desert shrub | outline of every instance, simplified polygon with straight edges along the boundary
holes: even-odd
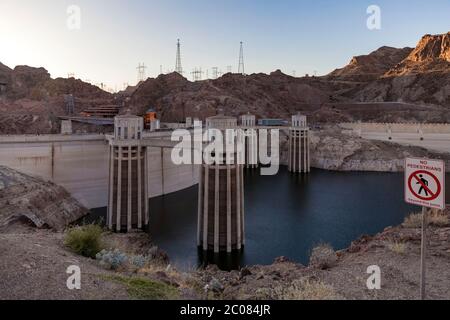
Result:
[[[321,269],[327,269],[332,267],[336,265],[337,261],[337,257],[336,253],[332,247],[328,244],[321,244],[313,248],[310,258],[310,266]]]
[[[387,246],[393,252],[399,254],[404,254],[406,251],[406,244],[403,242],[393,241],[395,242],[389,242]]]
[[[106,280],[109,280],[125,285],[128,293],[133,299],[156,300],[165,300],[176,299],[179,295],[178,290],[174,287],[168,284],[161,282],[145,278],[137,277],[111,276],[113,277],[106,277]]]
[[[445,227],[449,225],[449,219],[447,215],[441,211],[437,211],[430,213],[427,218],[429,223],[430,224],[439,227]]]
[[[273,290],[269,288],[259,288],[255,290],[254,297],[251,297],[255,300],[272,300],[274,299],[272,295],[274,290]],[[279,291],[281,290],[277,288],[276,290]]]
[[[112,270],[125,269],[127,265],[128,260],[128,256],[117,249],[112,251],[110,250],[103,250],[96,255],[96,259],[98,260],[101,266],[107,269]]]
[[[135,267],[139,269],[144,268],[149,262],[149,261],[148,257],[141,255],[137,255],[135,256],[131,256],[129,260],[130,264]]]
[[[96,255],[96,258],[99,262],[101,266],[107,269],[112,270],[142,271],[144,273],[150,270],[154,270],[156,266],[160,264],[159,261],[154,255],[129,255],[120,251],[118,248],[113,250],[103,250]],[[164,269],[158,268],[159,271]]]
[[[427,220],[428,224],[433,225],[439,227],[444,227],[449,225],[450,223],[449,219],[447,215],[441,211],[434,211],[436,212],[429,211],[427,214]],[[422,213],[412,213],[412,214],[405,218],[404,223],[403,221],[403,226],[407,228],[420,228],[422,225]]]
[[[72,228],[66,234],[64,242],[66,246],[76,253],[89,258],[95,258],[97,253],[101,251],[102,247],[101,236],[103,231],[101,227],[97,225],[92,224],[90,225],[80,226]]]
[[[287,286],[279,286],[273,289],[273,297],[278,300],[336,300],[340,299],[339,295],[335,291],[333,287],[329,285],[327,285],[320,281],[313,281],[306,279],[294,280],[291,285]]]
[[[420,213],[411,213],[410,215],[406,217],[403,223],[403,226],[407,228],[417,228],[421,227],[422,223],[422,214]]]

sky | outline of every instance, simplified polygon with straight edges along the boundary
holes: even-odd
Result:
[[[46,68],[53,77],[66,77],[70,74],[95,84],[103,83],[112,89],[122,89],[125,83],[133,85],[137,82],[137,65],[145,62],[147,76],[156,77],[162,68],[164,73],[175,69],[177,38],[181,40],[184,75],[191,80],[191,70],[199,66],[212,77],[211,68],[216,66],[225,72],[230,65],[234,73],[238,70],[240,40],[244,42],[245,70],[247,74],[262,72],[267,73],[279,69],[288,74],[302,76],[307,73],[321,75],[348,64],[352,56],[366,54],[384,45],[396,47],[415,46],[424,34],[436,34],[450,31],[450,0],[352,0],[135,0],[0,0],[0,62],[12,68],[19,64]],[[380,29],[367,28],[367,21],[373,14],[366,11],[371,4],[380,8]],[[71,6],[76,6],[80,11],[73,11]]]

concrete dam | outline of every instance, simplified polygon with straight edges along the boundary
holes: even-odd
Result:
[[[29,136],[25,135],[15,136],[0,136],[0,164],[30,175],[37,176],[53,182],[66,188],[72,195],[76,199],[88,208],[106,207],[108,203],[108,160],[108,142],[105,135],[95,134],[75,134],[71,135],[51,135]],[[194,165],[174,165],[171,160],[170,132],[145,133],[146,138],[154,138],[155,146],[150,145],[147,149],[148,175],[149,196],[152,198],[185,189],[198,183],[199,175],[199,168]]]

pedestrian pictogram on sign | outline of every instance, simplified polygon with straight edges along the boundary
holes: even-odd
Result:
[[[405,201],[412,204],[432,208],[445,209],[445,194],[444,190],[445,184],[445,169],[443,161],[435,160],[421,159],[407,158],[405,165]]]

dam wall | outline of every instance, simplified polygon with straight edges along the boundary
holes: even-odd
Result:
[[[340,126],[342,128],[344,133],[353,134],[365,139],[373,140],[388,141],[406,145],[419,146],[433,151],[450,153],[450,124],[446,123],[437,123],[433,124],[429,123],[373,123],[353,122],[351,123],[341,123]]]
[[[89,208],[107,207],[108,189],[109,145],[104,135],[56,135],[22,136],[0,136],[0,164],[30,175],[37,176],[53,182],[66,188],[72,195],[76,199]],[[148,165],[149,171],[148,178],[149,194],[151,198],[174,192],[190,187],[198,183],[199,167],[192,165],[174,165],[171,160],[171,147],[148,147]]]

